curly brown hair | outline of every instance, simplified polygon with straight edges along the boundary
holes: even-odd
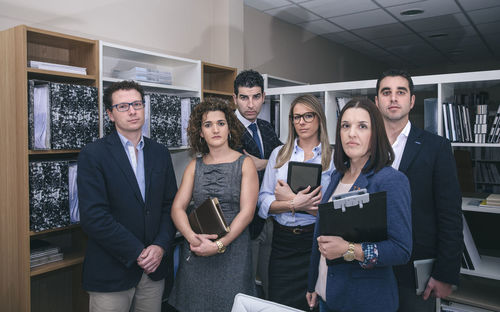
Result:
[[[192,153],[205,155],[209,153],[209,149],[205,140],[200,136],[203,116],[208,112],[213,111],[220,111],[224,113],[228,126],[230,135],[228,141],[229,147],[236,150],[241,146],[240,139],[244,132],[245,128],[238,119],[227,101],[219,98],[211,97],[206,99],[195,107],[190,116],[187,132]]]

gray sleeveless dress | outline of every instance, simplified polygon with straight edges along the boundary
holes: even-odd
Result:
[[[179,266],[173,288],[169,298],[169,303],[181,312],[190,311],[200,312],[231,311],[234,298],[237,293],[243,293],[255,296],[255,286],[252,277],[252,260],[250,238],[248,229],[245,229],[240,236],[229,245],[224,253],[208,257],[203,257],[190,253],[187,241],[183,242],[180,253]],[[242,164],[246,156],[242,155],[239,159],[231,163],[214,164],[208,165],[204,164],[201,158],[197,158],[196,163],[193,194],[194,203],[196,207],[209,197],[217,197],[219,201],[228,225],[240,211],[240,195]]]

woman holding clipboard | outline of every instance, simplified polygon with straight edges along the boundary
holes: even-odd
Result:
[[[311,309],[319,302],[321,311],[396,311],[398,307],[398,289],[391,266],[406,263],[410,258],[412,242],[411,226],[410,195],[409,183],[405,175],[390,167],[394,158],[394,153],[387,138],[382,117],[374,103],[367,99],[353,99],[342,110],[338,119],[334,155],[335,170],[332,175],[330,184],[325,190],[322,202],[329,202],[332,196],[354,190],[365,189],[370,193],[386,191],[387,229],[387,240],[371,242],[349,242],[338,236],[319,236],[319,217],[316,223],[309,273],[308,290],[305,296]],[[328,265],[326,260],[341,259],[345,262]]]
[[[273,217],[273,236],[269,267],[269,300],[303,310],[309,308],[304,296],[307,286],[307,277],[311,251],[314,226],[316,218],[317,207],[321,199],[321,187],[311,190],[309,186],[295,194],[287,183],[288,168],[290,161],[321,164],[321,186],[325,188],[329,183],[333,165],[331,148],[329,142],[326,125],[326,118],[320,103],[313,95],[305,95],[297,97],[292,103],[289,112],[288,135],[287,142],[273,151],[268,162],[259,195],[259,216],[265,219]]]

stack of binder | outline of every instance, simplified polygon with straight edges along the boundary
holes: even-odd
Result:
[[[477,143],[486,143],[487,128],[488,114],[488,105],[484,104],[480,105],[476,105],[476,114],[474,128],[474,142]]]
[[[469,107],[464,105],[450,102],[450,103],[442,103],[443,113],[443,117],[445,133],[446,138],[453,142],[473,142],[471,126]]]
[[[500,105],[499,105],[493,122],[491,126],[490,132],[488,138],[488,143],[500,143]]]

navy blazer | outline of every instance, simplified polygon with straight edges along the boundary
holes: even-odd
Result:
[[[274,149],[282,144],[275,132],[273,127],[270,123],[266,121],[261,119],[257,119],[257,124],[261,134],[264,155],[264,159],[269,159],[271,154]],[[246,128],[241,139],[242,148],[246,150],[250,154],[258,158],[261,158],[259,149],[252,136]],[[259,181],[259,185],[261,184],[265,170],[258,171]]]
[[[411,218],[410,205],[411,199],[409,183],[404,175],[391,167],[385,167],[376,173],[372,171],[367,173],[361,173],[350,190],[365,189],[370,193],[387,191],[387,230],[388,240],[377,242],[378,254],[378,261],[373,268],[363,269],[357,260],[350,263],[334,264],[328,266],[326,293],[326,302],[330,309],[337,311],[396,311],[399,304],[397,284],[392,269],[393,265],[406,263],[410,257],[412,240],[411,233]],[[319,216],[316,221],[308,280],[308,292],[314,292],[318,274],[318,267],[321,255],[318,249],[317,237],[319,236]],[[322,202],[327,202],[335,190],[343,175],[336,170],[332,174],[331,182],[324,194]]]
[[[176,181],[169,151],[166,147],[144,137],[145,197],[144,203],[136,178],[118,134],[115,131],[109,135],[85,146],[79,154],[77,181],[81,225],[88,238],[87,246],[83,268],[83,288],[88,291],[109,292],[122,291],[137,286],[143,272],[136,261],[143,249],[152,244],[158,245],[168,252],[175,236],[175,229],[170,216],[171,206],[177,190]],[[149,275],[154,280],[161,280],[167,273],[166,259],[164,255],[162,262],[155,272]]]
[[[417,128],[412,125],[399,168],[409,179],[412,197],[413,249],[411,260],[407,265],[394,268],[398,282],[402,286],[415,288],[414,270],[412,262],[416,259],[437,258],[431,275],[436,279],[451,284],[458,285],[463,243],[463,235],[461,203],[462,199],[456,171],[456,165],[450,142],[445,138]]]

